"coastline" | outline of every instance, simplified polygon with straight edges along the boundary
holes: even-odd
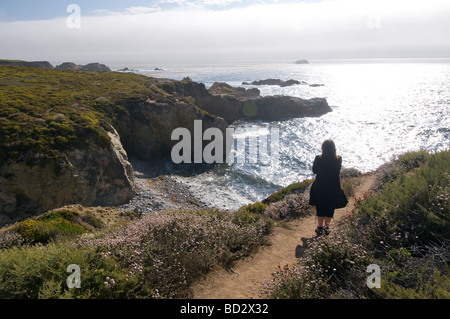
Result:
[[[173,177],[173,170],[167,167],[167,160],[164,159],[151,162],[145,162],[135,158],[129,159],[133,167],[134,182],[136,189],[136,193],[135,197],[125,204],[117,207],[124,211],[132,211],[138,213],[151,213],[163,210],[180,210],[191,209],[208,208],[206,204],[202,201],[200,197],[192,192],[189,187],[178,181]]]

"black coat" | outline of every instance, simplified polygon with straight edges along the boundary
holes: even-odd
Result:
[[[342,159],[339,155],[337,158],[333,157],[324,157],[319,155],[315,157],[312,170],[316,177],[311,187],[310,194],[309,204],[312,205],[324,208],[333,209],[340,207],[342,207],[340,202],[342,194],[340,179],[340,172],[342,165]]]

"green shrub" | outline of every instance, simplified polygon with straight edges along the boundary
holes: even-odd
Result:
[[[48,223],[41,221],[29,219],[18,223],[13,227],[12,226],[12,231],[14,231],[21,235],[25,240],[27,242],[32,244],[41,243],[48,243],[51,237],[51,228]]]
[[[299,194],[305,192],[306,189],[312,184],[313,180],[311,179],[309,180],[305,180],[300,182],[294,183],[271,195],[267,198],[262,201],[263,204],[267,204],[268,205],[275,202],[282,200],[286,195],[291,194]]]
[[[74,221],[81,215],[76,211],[65,209],[60,209],[58,210],[52,211],[45,213],[37,218],[39,220],[47,222],[56,219],[61,218],[70,221]]]
[[[244,206],[240,208],[240,210],[247,211],[253,213],[257,213],[262,214],[267,207],[267,205],[261,202],[254,202],[256,203],[249,204]]]
[[[363,232],[367,224],[371,230],[379,229],[378,234],[385,232],[384,236],[358,236],[365,241],[372,241],[374,247],[381,241],[392,247],[406,247],[416,244],[425,245],[450,239],[450,234],[448,230],[450,226],[450,204],[448,200],[450,192],[450,152],[447,151],[428,156],[427,161],[413,172],[404,175],[385,185],[382,192],[377,196],[367,198],[361,201],[357,201],[356,210],[359,219],[353,223],[349,233],[357,236],[361,229]]]
[[[384,280],[382,279],[380,288],[375,291],[377,297],[385,299],[450,299],[450,279],[449,272],[443,274],[435,268],[432,277],[427,279],[426,281],[422,280],[417,281],[417,285],[414,287],[406,287],[400,284],[396,284],[390,280]]]
[[[47,246],[21,247],[15,247],[2,252],[2,258],[0,258],[0,298],[82,298],[113,298],[133,297],[139,283],[132,278],[128,279],[125,271],[117,266],[117,262],[112,258],[107,259],[101,258],[94,249],[86,247],[77,248],[71,245],[51,244]],[[67,267],[73,264],[78,265],[80,269],[81,288],[68,288],[67,283],[67,278],[71,274],[67,272]],[[104,284],[108,280],[109,287]],[[110,284],[112,277],[114,284]]]
[[[57,234],[69,235],[72,234],[82,234],[86,232],[86,229],[84,228],[80,225],[62,218],[63,217],[61,217],[52,220],[48,223],[51,229]]]
[[[68,238],[83,234],[88,231],[92,231],[102,227],[102,222],[91,213],[87,212],[83,212],[81,213],[74,210],[61,209],[48,212],[35,218],[25,220],[18,223],[12,227],[10,231],[19,234],[25,241],[25,243],[32,244],[40,243],[45,244],[50,241],[62,238]]]

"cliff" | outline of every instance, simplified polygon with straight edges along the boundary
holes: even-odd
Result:
[[[224,120],[211,115],[200,109],[188,98],[176,97],[158,88],[153,79],[138,74],[111,72],[78,72],[55,69],[33,68],[18,66],[0,66],[0,220],[9,221],[70,204],[110,206],[124,204],[135,195],[132,167],[128,161],[128,154],[147,160],[170,155],[171,148],[177,141],[171,141],[171,133],[175,128],[184,127],[191,129],[195,120],[202,120],[203,130],[214,126],[224,133],[227,125]]]
[[[48,69],[54,69],[54,68],[49,62],[45,61],[32,61],[32,62],[17,60],[8,60],[0,59],[0,65],[9,66],[19,66],[32,67],[36,67]]]
[[[102,147],[91,141],[84,147],[65,151],[61,153],[60,158],[49,161],[45,164],[30,166],[20,162],[9,162],[0,166],[0,211],[3,221],[19,219],[25,217],[29,214],[33,214],[45,211],[68,204],[78,203],[86,206],[99,205],[107,206],[123,204],[135,196],[132,168],[127,159],[127,155],[120,143],[117,133],[109,132],[111,139],[111,144],[106,147]]]
[[[109,67],[103,64],[97,63],[89,63],[85,65],[78,65],[74,63],[70,62],[66,62],[59,65],[55,67],[47,61],[32,61],[12,60],[0,59],[0,65],[9,66],[16,66],[33,67],[49,69],[55,69],[74,71],[112,71]]]
[[[17,64],[0,67],[0,220],[13,220],[69,204],[96,205],[104,206],[125,204],[136,195],[136,191],[133,179],[133,169],[128,160],[129,154],[145,161],[170,156],[174,145],[178,144],[180,140],[172,140],[172,132],[178,128],[186,128],[192,145],[199,140],[203,151],[212,140],[203,139],[203,133],[210,128],[217,128],[225,138],[227,124],[239,119],[253,119],[274,120],[302,116],[319,116],[331,110],[325,99],[313,99],[307,100],[284,96],[261,96],[258,89],[235,88],[223,83],[216,83],[208,91],[204,84],[194,82],[187,78],[181,81],[151,78],[133,73],[105,72],[102,65],[92,65],[99,71],[79,72],[79,66],[66,63],[56,68],[28,67]],[[195,120],[201,120],[201,137],[196,136]],[[221,143],[224,159],[226,156],[226,138]],[[190,155],[193,160],[194,150]],[[209,162],[203,158],[202,163]]]

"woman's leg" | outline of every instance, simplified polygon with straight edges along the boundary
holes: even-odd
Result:
[[[319,227],[322,227],[324,223],[324,220],[326,223],[326,217],[317,216],[318,224]]]

